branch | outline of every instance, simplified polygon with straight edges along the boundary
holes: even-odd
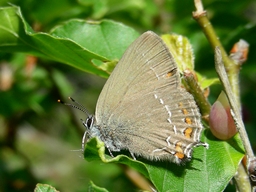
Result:
[[[224,65],[222,59],[222,55],[220,50],[217,46],[215,49],[215,67],[218,74],[220,80],[223,86],[225,92],[230,104],[231,108],[231,113],[235,122],[236,126],[238,130],[242,141],[244,146],[247,157],[247,159],[251,159],[254,158],[254,154],[249,141],[248,137],[242,118],[239,107],[236,104],[236,100],[232,91],[231,88],[226,71],[225,70]],[[247,190],[242,190],[245,191]]]
[[[203,10],[203,6],[201,0],[195,0],[195,4],[196,10],[197,11],[193,12],[193,17],[198,23],[201,27],[205,35],[213,49],[214,51],[215,47],[219,47],[222,57],[225,68],[228,74],[228,78],[232,88],[232,90],[235,96],[236,101],[239,101],[236,103],[240,104],[240,100],[239,95],[240,97],[240,91],[238,78],[240,67],[240,65],[237,65],[228,55],[222,45],[214,30],[212,25],[208,18],[205,10]]]

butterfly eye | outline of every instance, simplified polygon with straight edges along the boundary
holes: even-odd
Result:
[[[93,118],[94,118],[91,114],[87,119],[85,124],[84,124],[89,130],[93,124]]]

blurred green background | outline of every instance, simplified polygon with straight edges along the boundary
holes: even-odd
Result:
[[[74,110],[57,103],[58,98],[66,101],[69,95],[86,106],[89,112],[94,113],[96,101],[106,79],[80,71],[74,68],[44,59],[31,56],[21,53],[10,53],[0,52],[0,170],[0,191],[33,191],[37,182],[50,184],[61,191],[87,191],[90,179],[97,185],[106,188],[110,191],[136,191],[136,187],[128,180],[118,165],[104,164],[97,162],[89,163],[84,160],[80,151],[81,147],[81,141],[84,129],[79,119],[87,118],[80,111]],[[54,1],[46,0],[42,1],[24,0],[0,0],[0,7],[7,6],[11,3],[20,7],[24,18],[35,31],[49,32],[54,27],[69,19],[78,18],[86,20],[94,20],[109,19],[126,24],[141,33],[150,30],[160,34],[173,32],[188,37],[194,49],[196,70],[207,77],[217,77],[214,68],[213,51],[196,22],[192,18],[192,12],[194,8],[193,1],[163,0],[133,0],[129,1],[103,0],[99,1],[91,0],[64,0]],[[256,149],[256,112],[256,68],[255,64],[256,50],[256,1],[251,0],[237,1],[228,0],[224,1],[218,1],[204,0],[204,5],[210,19],[220,39],[227,51],[231,49],[233,44],[242,38],[250,44],[248,60],[243,66],[240,74],[241,96],[244,120],[253,148]],[[213,85],[211,89],[209,99],[211,103],[215,101],[221,90],[220,85]],[[225,191],[235,191],[232,186]]]

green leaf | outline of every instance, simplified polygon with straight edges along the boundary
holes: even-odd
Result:
[[[89,192],[107,192],[109,191],[104,188],[99,187],[95,185],[92,181],[90,181],[88,189]]]
[[[244,154],[243,147],[238,135],[228,141],[220,141],[213,137],[208,129],[203,132],[201,140],[209,144],[209,149],[202,147],[195,148],[194,151],[192,161],[187,163],[184,165],[178,165],[168,162],[154,162],[139,158],[134,160],[124,155],[119,155],[113,158],[105,154],[105,150],[104,143],[96,138],[91,139],[86,146],[84,154],[85,159],[89,161],[96,160],[100,160],[105,163],[118,163],[125,164],[141,173],[153,183],[157,191],[198,191],[223,191],[231,179],[235,174],[238,166]]]
[[[67,22],[63,25],[55,28],[51,34],[57,37],[66,38],[72,40],[87,50],[89,50],[94,53],[104,58],[99,66],[95,60],[96,58],[92,61],[95,65],[110,73],[113,69],[119,58],[121,58],[123,54],[127,48],[139,35],[136,31],[121,24],[113,22],[114,21],[105,20],[101,22],[91,22],[87,23],[82,20],[72,20]],[[110,71],[108,68],[110,65]],[[106,63],[108,64],[106,68]],[[103,61],[105,64],[102,64]]]
[[[181,73],[183,73],[183,71],[188,69],[190,70],[194,70],[194,58],[192,46],[187,38],[181,35],[171,34],[166,34],[161,36],[163,40],[166,44],[173,56],[176,62]]]
[[[0,25],[0,51],[7,52],[23,52],[67,64],[84,71],[98,75],[103,77],[107,77],[121,56],[134,39],[138,38],[138,33],[131,28],[115,22],[106,20],[99,22],[92,22],[88,23],[82,20],[71,20],[54,29],[51,34],[41,32],[35,33],[26,22],[22,16],[20,9],[17,7],[0,8],[0,16],[2,19]]]
[[[119,2],[121,1],[113,0],[101,0],[97,1],[93,0],[79,0],[78,2],[86,7],[90,7],[92,11],[92,18],[97,19],[98,19],[104,16],[105,15],[113,14],[114,13],[123,11],[128,10],[126,11],[137,10],[137,9],[141,10],[146,7],[146,2],[143,0],[136,0],[122,1],[122,3]]]
[[[161,36],[163,40],[166,44],[174,58],[177,64],[179,71],[183,74],[185,70],[194,71],[194,56],[192,46],[187,38],[181,35],[171,34],[166,34]],[[219,83],[219,79],[218,78],[214,78],[208,79],[204,77],[200,74],[196,72],[197,76],[199,85],[202,89],[204,89],[214,84]]]
[[[195,73],[197,74],[198,82],[201,88],[204,89],[211,86],[212,85],[219,84],[220,82],[218,78],[211,78],[209,79],[203,76],[199,73]]]
[[[47,184],[39,184],[41,183],[37,184],[35,189],[34,192],[58,192],[55,188]]]

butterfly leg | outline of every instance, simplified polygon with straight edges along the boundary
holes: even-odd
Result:
[[[132,152],[130,151],[129,151],[133,159],[136,160],[136,158]]]
[[[82,151],[84,152],[86,140],[88,139],[86,139],[87,133],[87,131],[85,131],[85,132],[82,139]]]
[[[111,156],[112,157],[114,158],[114,156],[108,146],[105,147],[108,149],[109,153]]]

